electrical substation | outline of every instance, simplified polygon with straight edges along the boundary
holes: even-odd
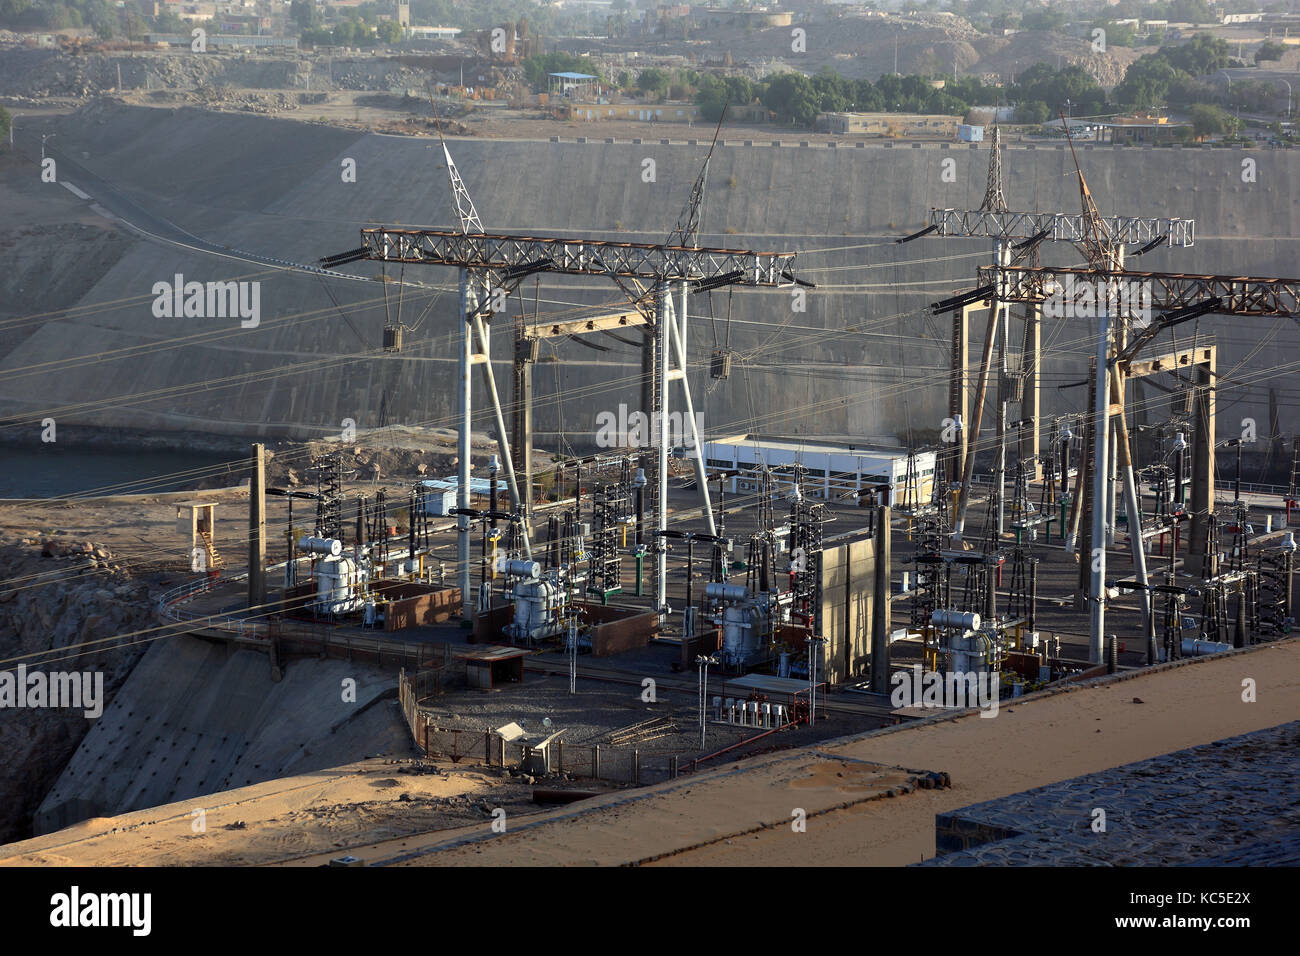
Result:
[[[592,682],[696,692],[692,706],[657,709],[653,688],[641,699],[649,712],[609,731],[586,757],[586,772],[599,777],[622,747],[628,781],[675,776],[755,741],[787,746],[822,729],[873,729],[916,719],[932,708],[974,707],[976,683],[999,698],[1277,640],[1292,630],[1295,539],[1289,525],[1300,472],[1300,441],[1293,442],[1287,494],[1243,483],[1240,455],[1254,437],[1216,423],[1217,351],[1209,319],[1296,318],[1300,280],[1134,271],[1135,260],[1154,250],[1193,247],[1197,225],[1187,217],[1103,215],[1070,142],[1079,209],[1019,212],[997,127],[989,139],[986,195],[976,209],[932,208],[926,228],[897,240],[924,251],[926,237],[992,242],[989,264],[924,312],[951,330],[949,374],[932,382],[949,411],[932,442],[888,445],[868,436],[706,431],[697,413],[701,380],[711,391],[737,385],[727,340],[718,336],[712,295],[752,289],[747,308],[781,310],[789,294],[817,295],[817,286],[800,274],[797,252],[702,247],[697,243],[712,146],[671,233],[661,244],[488,231],[444,141],[440,146],[456,219],[449,229],[366,225],[355,248],[320,259],[325,271],[370,262],[383,274],[455,269],[461,325],[455,333],[456,474],[421,478],[399,492],[371,488],[332,453],[313,460],[300,486],[267,488],[257,449],[250,496],[249,573],[246,585],[222,574],[213,509],[198,500],[178,520],[194,548],[196,578],[161,602],[164,619],[266,651],[276,673],[294,653],[364,655],[401,664],[401,699],[417,743],[430,756],[473,752],[492,764],[518,734],[456,730],[439,707],[460,686],[492,692],[501,723],[528,700],[531,676],[566,677],[569,694]],[[641,372],[613,392],[639,412],[618,419],[613,439],[543,456],[534,426],[534,382],[543,344],[600,347],[610,339],[638,350]],[[1098,323],[1087,375],[1065,386],[1077,412],[1043,414],[1043,330],[1087,315]],[[526,279],[608,281],[619,307],[549,315],[527,299]],[[524,737],[520,759],[572,767],[579,744],[549,728]],[[704,369],[690,367],[692,322],[704,309],[713,320],[715,345]],[[399,355],[413,342],[399,303],[384,329],[383,351]],[[493,334],[508,356],[509,377],[493,371]],[[920,699],[920,675],[934,675],[935,695]],[[673,742],[651,771],[652,741]]]

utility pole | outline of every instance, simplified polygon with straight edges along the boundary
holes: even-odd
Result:
[[[810,702],[809,721],[811,727],[815,722],[817,675],[817,663],[820,656],[821,646],[826,643],[825,637],[810,636],[808,640],[809,653],[809,698]]]
[[[1111,318],[1108,306],[1102,305],[1098,310],[1098,328],[1093,436],[1094,440],[1094,469],[1091,542],[1092,555],[1081,555],[1081,560],[1090,560],[1092,572],[1090,592],[1090,663],[1097,664],[1103,660],[1105,636],[1104,630],[1106,551],[1106,500],[1108,496],[1108,467],[1110,394],[1108,377]]]
[[[459,513],[457,519],[457,581],[461,592],[463,617],[467,620],[472,620],[474,608],[470,568],[471,550],[469,510],[471,506],[470,481],[472,443],[471,439],[472,387],[471,369],[474,353],[471,327],[467,317],[478,304],[473,298],[468,270],[461,268],[459,272],[459,311],[461,334],[458,368],[459,377],[458,416],[460,424],[458,435],[458,485],[457,500]]]
[[[890,664],[889,659],[889,632],[891,625],[890,587],[891,551],[891,506],[879,504],[876,511],[876,525],[874,547],[874,592],[872,609],[870,686],[873,693],[885,695],[889,693]]]
[[[699,704],[699,713],[701,736],[701,751],[706,747],[707,717],[707,682],[708,666],[719,663],[716,657],[708,655],[697,655],[696,660],[698,670]]]
[[[570,694],[576,694],[578,641],[577,617],[574,615],[570,617],[567,633],[568,637],[568,644],[567,648],[569,660]]]
[[[263,444],[257,443],[252,445],[252,470],[249,489],[248,587],[248,608],[258,612],[266,602],[265,565],[266,561],[265,484],[265,449]]]
[[[658,433],[656,437],[657,471],[656,531],[661,533],[667,529],[669,421],[669,339],[673,320],[670,288],[667,281],[660,280],[656,289],[657,317],[659,340],[657,348],[658,361],[656,367],[658,377],[659,407]],[[667,601],[666,549],[661,536],[656,542],[656,590],[655,607],[661,619],[669,612]]]

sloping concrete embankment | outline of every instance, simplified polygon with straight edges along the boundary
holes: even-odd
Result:
[[[819,284],[800,313],[788,291],[717,292],[691,299],[696,401],[710,433],[744,429],[880,437],[937,428],[946,411],[947,319],[923,316],[923,305],[972,283],[974,268],[989,258],[989,242],[927,239],[898,247],[891,239],[923,225],[930,206],[975,207],[984,194],[985,149],[771,147],[747,129],[714,153],[705,204],[701,242],[729,247],[801,251],[796,271]],[[66,417],[89,424],[307,437],[336,432],[347,417],[363,428],[387,421],[453,423],[455,276],[450,270],[410,266],[404,278],[444,286],[443,295],[408,289],[401,308],[408,346],[401,355],[377,353],[386,314],[397,317],[396,289],[375,284],[318,279],[135,238],[81,303],[113,303],[82,317],[54,319],[0,357],[0,411],[26,413],[75,404]],[[305,263],[358,246],[357,228],[366,223],[451,225],[446,178],[428,139],[368,135],[285,120],[127,107],[96,107],[59,128],[61,149],[150,212],[221,245]],[[1078,154],[1103,213],[1191,216],[1197,221],[1198,243],[1192,250],[1158,250],[1133,263],[1144,269],[1285,276],[1296,271],[1300,220],[1289,190],[1300,168],[1298,152],[1084,148]],[[572,231],[628,240],[657,241],[670,231],[706,148],[700,146],[462,140],[451,147],[487,229],[545,233]],[[1300,345],[1289,320],[1205,318],[1179,328],[1179,341],[1212,332],[1221,345],[1219,413],[1269,422],[1270,388],[1285,432],[1294,431],[1295,376],[1254,378],[1300,360]],[[600,352],[565,340],[546,346],[535,374],[538,431],[591,434],[598,411],[638,406],[636,349],[599,336]],[[244,330],[235,319],[158,319],[152,313],[152,286],[179,273],[189,280],[260,279],[261,324]],[[1011,147],[1003,161],[1012,208],[1077,210],[1080,201],[1068,151],[1054,146]],[[1044,414],[1082,408],[1084,389],[1057,389],[1081,379],[1091,353],[1092,319],[1053,320],[1044,325]],[[609,282],[550,278],[536,291],[543,311],[618,299]],[[730,380],[710,383],[704,363],[716,342],[739,352]],[[509,343],[498,332],[497,381],[508,383]],[[41,364],[94,353],[99,358],[75,371]],[[1076,263],[1079,254],[1064,246],[1045,251],[1045,261]],[[343,160],[356,160],[356,183],[341,181]],[[1241,181],[1244,158],[1257,161],[1255,182]],[[655,182],[643,182],[644,159],[655,160]],[[945,159],[954,159],[955,182],[944,181]],[[376,275],[372,264],[357,263],[347,270]],[[674,128],[671,137],[707,134]]]
[[[409,734],[396,708],[387,700],[395,695],[392,675],[369,666],[335,660],[306,659],[290,661],[280,682],[272,682],[268,656],[252,650],[231,651],[224,645],[183,637],[155,642],[87,734],[36,814],[35,833],[46,833],[90,817],[106,816],[197,797],[279,777],[348,763],[374,753],[407,750]],[[355,680],[355,701],[344,700],[343,680]]]

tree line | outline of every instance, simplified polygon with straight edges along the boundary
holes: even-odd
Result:
[[[989,84],[974,76],[882,75],[878,80],[849,79],[827,68],[812,76],[785,71],[755,81],[744,76],[649,68],[634,74],[624,71],[606,82],[623,92],[654,99],[694,99],[704,120],[716,123],[726,102],[734,106],[763,105],[779,123],[811,128],[819,112],[890,112],[965,116],[972,108],[1013,105],[1017,123],[1040,124],[1061,113],[1075,118],[1170,106],[1188,110],[1199,134],[1230,131],[1222,106],[1228,103],[1248,109],[1264,110],[1276,92],[1269,84],[1240,79],[1228,86],[1212,78],[1230,62],[1228,43],[1201,33],[1185,43],[1168,45],[1139,58],[1128,67],[1121,83],[1108,93],[1084,67],[1072,63],[1059,69],[1042,61],[1019,73],[1008,87]],[[546,73],[568,70],[600,75],[589,59],[556,53],[524,61],[529,82],[544,89]]]

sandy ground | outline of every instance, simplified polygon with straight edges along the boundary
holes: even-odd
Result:
[[[381,833],[391,837],[460,825],[472,820],[492,820],[478,806],[490,796],[491,807],[504,807],[510,816],[535,812],[529,786],[474,769],[443,765],[439,774],[409,773],[412,761],[375,758],[344,767],[263,783],[153,809],[107,818],[90,819],[56,833],[0,848],[0,865],[94,865],[101,866],[162,865],[239,865],[315,852],[334,856],[335,849]]]
[[[197,499],[216,502],[219,527],[233,528],[233,522],[247,513],[247,490],[221,489],[198,493],[193,491],[148,495],[130,495],[69,500],[27,500],[0,503],[0,542],[47,537],[70,540],[89,540],[106,545],[136,575],[171,572],[177,575],[177,582],[191,578],[188,565],[189,539],[176,531],[176,504]],[[247,562],[230,540],[218,539],[217,544],[229,567],[241,568]]]
[[[615,864],[655,860],[690,865],[904,865],[934,856],[934,815],[1005,795],[1294,720],[1300,713],[1300,643],[1294,640],[1222,657],[1191,662],[1132,677],[1028,698],[989,720],[973,715],[921,724],[776,756],[649,788],[634,797],[606,797],[531,821],[529,827],[497,838],[480,833],[437,836],[413,862],[432,865]],[[807,781],[826,780],[826,765],[860,762],[949,772],[952,789],[918,791],[902,799],[866,801],[814,817],[817,804],[835,806],[835,794],[816,791]],[[399,855],[392,844],[352,848],[355,856],[378,861]],[[789,824],[795,806],[808,810],[807,832],[796,833]],[[1257,703],[1242,702],[1242,680],[1248,677],[1257,681]]]
[[[528,789],[471,768],[456,768],[447,777],[407,776],[382,760],[277,781],[112,819],[97,820],[0,850],[0,863],[99,865],[293,862],[312,865],[346,852],[369,863],[465,865],[612,865],[632,862],[701,865],[904,865],[934,855],[934,815],[1001,796],[1294,720],[1300,713],[1300,641],[1290,641],[1024,699],[994,717],[958,716],[772,755],[639,790],[626,790],[540,813],[524,802]],[[430,799],[467,793],[474,801],[489,791],[507,811],[507,833],[493,833],[490,816],[475,808],[449,815]],[[916,771],[949,772],[952,788],[898,792]],[[193,809],[207,809],[207,833],[193,833]],[[1242,702],[1242,680],[1256,681],[1257,703]],[[806,833],[790,827],[796,808],[807,814]]]

